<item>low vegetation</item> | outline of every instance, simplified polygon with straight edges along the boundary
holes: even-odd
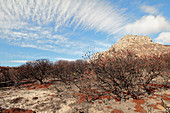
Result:
[[[126,100],[130,98],[138,99],[142,95],[149,95],[160,88],[158,84],[155,79],[158,77],[163,77],[164,81],[161,87],[168,88],[168,81],[170,72],[170,53],[165,54],[161,55],[145,56],[146,55],[140,56],[136,56],[133,52],[127,51],[129,52],[121,51],[114,53],[110,56],[100,54],[97,59],[96,59],[91,56],[87,54],[86,55],[89,61],[88,62],[84,60],[68,61],[61,60],[53,63],[46,59],[42,59],[34,61],[28,62],[25,64],[18,67],[12,68],[1,68],[0,73],[0,87],[4,86],[3,83],[5,83],[8,85],[11,83],[16,86],[20,85],[22,81],[26,80],[39,81],[40,84],[47,84],[43,81],[46,79],[51,79],[56,78],[66,84],[72,83],[76,85],[79,89],[80,94],[85,96],[81,97],[83,101],[91,102],[104,97],[104,96],[110,99],[115,98],[118,100]]]
[[[82,82],[81,86],[82,94],[87,94],[84,98],[88,101],[92,101],[97,99],[103,96],[108,96],[109,98],[113,98],[115,94],[116,95],[118,100],[124,99],[125,100],[130,98],[130,97],[135,99],[139,98],[140,95],[149,95],[154,92],[154,90],[160,88],[157,86],[156,80],[158,77],[162,77],[164,80],[162,86],[166,88],[168,83],[170,67],[170,63],[169,58],[170,58],[170,54],[148,56],[143,56],[139,57],[134,54],[131,52],[126,52],[120,51],[122,52],[114,53],[113,52],[112,57],[105,55],[100,54],[97,59],[91,58],[89,56],[90,61],[86,68],[83,75],[80,79]]]

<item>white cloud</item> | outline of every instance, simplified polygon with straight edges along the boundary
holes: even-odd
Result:
[[[141,5],[140,9],[146,13],[152,14],[153,15],[158,14],[158,11],[156,7],[154,6],[145,5]]]
[[[159,35],[155,40],[160,43],[167,44],[169,43],[170,45],[170,32],[163,32],[159,34]]]
[[[29,61],[23,60],[13,60],[12,61],[8,61],[8,62],[21,63],[25,63]]]
[[[150,15],[146,16],[144,16],[140,19],[133,23],[128,24],[126,25],[124,30],[126,33],[133,34],[138,34],[149,35],[155,33],[163,32],[166,31],[170,31],[170,22],[167,21],[166,18],[160,15],[156,16]]]
[[[54,58],[57,60],[63,60],[72,61],[76,61],[77,59],[64,58]]]

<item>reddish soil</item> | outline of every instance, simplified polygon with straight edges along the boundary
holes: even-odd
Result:
[[[154,97],[154,96],[150,96],[149,99],[154,99],[158,101],[159,100]]]
[[[158,88],[162,88],[162,87],[166,88],[170,88],[170,86],[168,85],[156,84],[148,84],[148,86],[153,86]]]
[[[86,94],[77,93],[77,96],[81,97],[80,98],[78,101],[78,103],[81,103],[87,100],[87,98]]]
[[[100,104],[102,104],[102,102],[97,102]]]
[[[153,107],[155,109],[160,109],[156,107],[158,106],[153,104],[152,104],[150,105],[149,106],[149,107]]]
[[[160,97],[162,97],[163,100],[170,101],[170,98],[167,96],[170,96],[170,94],[163,94],[162,96],[157,94],[155,94],[155,96]]]
[[[170,96],[170,94],[163,94],[163,96]]]
[[[156,106],[160,105],[164,107],[167,107],[162,105],[164,104],[162,103],[155,103],[157,104],[153,104],[149,105],[149,107],[153,107],[155,109],[159,109],[162,110]]]
[[[116,97],[115,101],[117,102],[121,101],[121,98],[120,97]]]
[[[30,90],[35,89],[43,89],[47,88],[53,84],[51,83],[47,84],[44,84],[40,85],[36,84],[29,86],[31,87],[28,86],[29,91]]]
[[[143,104],[147,101],[143,99],[134,99],[131,101],[137,104],[135,107],[137,109],[135,111],[137,112],[144,113],[146,112],[143,107],[140,105]],[[144,112],[144,111],[145,111],[145,112]]]
[[[161,95],[155,94],[154,95],[154,96],[159,97],[161,97]]]
[[[29,90],[34,89],[43,89],[47,88],[52,85],[52,81],[51,83],[45,84],[39,85],[41,84],[35,83],[23,84],[19,86],[21,87],[25,87],[29,89]]]
[[[108,109],[112,109],[112,107],[111,106],[107,106]]]
[[[81,103],[88,100],[88,101],[95,100],[108,99],[112,99],[115,97],[111,95],[106,95],[108,94],[112,91],[99,92],[95,89],[84,89],[82,90],[86,92],[84,93],[76,93],[75,95],[79,96],[79,98],[80,98],[78,102]],[[120,98],[116,98],[116,101],[120,101]],[[101,94],[102,94],[104,95],[101,96],[97,96]]]
[[[37,113],[31,110],[26,110],[18,108],[12,108],[10,109],[5,109],[7,110],[3,109],[1,110],[0,108],[0,113]]]
[[[99,96],[90,94],[80,93],[75,94],[80,97],[78,98],[80,98],[78,102],[81,103],[88,100],[89,101],[94,100],[92,99],[96,100],[107,99],[113,99],[113,96],[107,95],[103,96]]]
[[[29,84],[23,84],[19,86],[21,87],[30,87],[35,84],[31,83]]]
[[[113,96],[109,95],[104,95],[106,96],[101,96],[97,99],[99,100],[104,99],[113,99]]]
[[[80,97],[79,101],[77,102],[81,103],[88,100],[88,101],[95,100],[107,99],[111,99],[115,98],[115,101],[118,102],[122,99],[119,97],[111,96],[113,95],[108,95],[106,94],[110,94],[111,91],[99,92],[95,89],[84,89],[81,91],[84,91],[84,93],[77,93],[76,95]],[[165,85],[149,84],[148,85],[148,86],[151,86],[158,87],[156,88],[150,87],[149,87],[149,91],[150,89],[151,93],[155,92],[155,90],[159,90],[157,88],[159,87],[164,87],[168,88],[170,86]],[[139,99],[138,101],[134,101],[138,98],[137,96],[135,100],[135,97],[133,102],[138,103],[136,106],[136,108],[144,109],[139,105],[142,103],[139,103],[143,100]],[[170,101],[170,98],[163,95],[163,100],[165,100]],[[149,99],[153,99],[157,100],[156,98],[152,96],[153,97],[149,97]],[[96,96],[99,94],[103,94],[103,96]],[[128,92],[125,92],[123,93],[129,95]],[[158,96],[160,97],[160,95],[155,95]],[[69,91],[73,91],[75,90],[71,90]],[[126,98],[127,100],[129,99],[127,98]],[[169,94],[168,96],[170,96]]]
[[[123,113],[123,111],[116,109],[114,109],[114,110],[109,113]]]
[[[170,98],[167,97],[163,95],[162,98],[164,100],[170,101]]]

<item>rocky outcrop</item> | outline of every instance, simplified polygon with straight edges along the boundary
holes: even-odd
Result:
[[[119,51],[129,51],[133,52],[138,56],[147,55],[145,56],[150,56],[154,54],[155,55],[159,55],[164,54],[170,52],[170,45],[164,45],[153,42],[151,38],[146,36],[131,35],[127,35],[123,37],[116,43],[109,48],[108,51],[104,51],[100,53],[96,53],[94,56],[95,58],[102,54],[103,55],[112,55],[110,54],[115,53]]]

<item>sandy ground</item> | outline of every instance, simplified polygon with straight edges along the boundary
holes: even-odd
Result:
[[[138,112],[143,113],[161,113],[167,111],[165,108],[165,105],[163,105],[162,100],[166,105],[170,107],[170,89],[155,92],[153,95],[149,95],[148,97],[144,97],[140,99],[134,99],[130,98],[129,100],[123,101],[118,101],[114,99],[109,99],[105,98],[91,102],[80,102],[80,97],[76,94],[78,93],[78,89],[75,85],[71,85],[71,87],[67,86],[63,83],[59,81],[56,82],[52,84],[42,85],[31,85],[29,84],[20,86],[20,88],[11,87],[5,88],[0,88],[0,108],[2,109],[18,108],[32,110],[36,112],[37,113],[134,113]]]

